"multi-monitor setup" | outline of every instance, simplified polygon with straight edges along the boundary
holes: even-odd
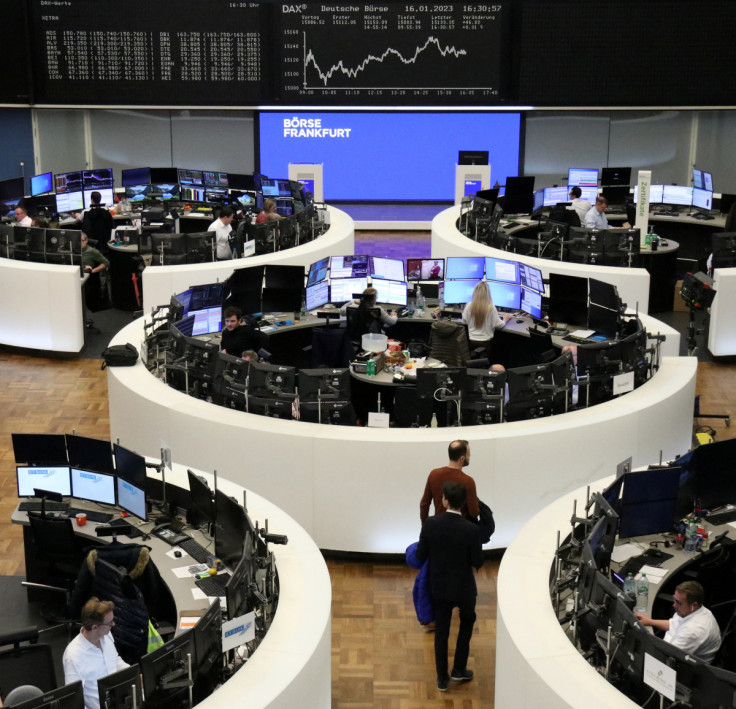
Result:
[[[18,496],[22,498],[37,497],[36,490],[117,507],[143,521],[147,521],[146,466],[144,458],[116,443],[111,446],[110,442],[76,435],[52,434],[14,434],[12,438],[16,464]]]
[[[693,500],[698,499],[704,510],[736,499],[736,491],[729,461],[733,455],[733,440],[697,449],[668,465],[622,474],[604,490],[592,496],[587,518],[580,522],[560,552],[564,565],[577,571],[575,586],[576,603],[569,617],[574,617],[579,648],[591,664],[599,668],[606,667],[608,680],[635,702],[640,703],[652,696],[652,687],[646,683],[644,668],[646,654],[675,669],[677,700],[690,709],[706,709],[732,705],[736,689],[736,674],[688,656],[678,648],[653,634],[639,623],[633,612],[634,599],[623,594],[624,576],[611,568],[611,556],[616,539],[640,539],[645,536],[675,533],[681,519],[693,509]],[[719,568],[730,554],[728,540],[723,540],[722,545],[706,552],[699,567],[689,569],[688,578],[699,578],[699,569]],[[732,602],[723,604],[727,609],[726,621],[731,614]],[[709,585],[706,591],[717,595],[717,590]]]
[[[0,224],[0,257],[23,261],[56,264],[81,266],[82,259],[81,230],[52,229],[33,227],[24,227],[8,224]]]

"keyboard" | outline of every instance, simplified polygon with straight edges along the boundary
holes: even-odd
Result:
[[[42,508],[42,502],[37,500],[22,500],[19,505],[18,510],[22,512],[40,512]],[[66,512],[69,508],[69,502],[63,502],[47,501],[44,508],[46,512]]]
[[[225,596],[225,588],[227,581],[230,577],[228,574],[220,574],[222,575],[211,576],[196,580],[195,582],[197,587],[201,589],[207,596],[214,596],[221,597]]]
[[[716,526],[725,524],[736,521],[736,507],[732,509],[728,509],[710,514],[706,517],[706,521],[710,524]]]
[[[85,513],[88,521],[98,523],[107,523],[113,518],[113,514],[69,507],[67,511],[67,517],[74,518],[79,513]]]
[[[209,556],[213,556],[213,553],[208,550],[190,537],[187,537],[187,539],[179,542],[178,546],[193,558],[193,559],[199,563],[206,563]]]

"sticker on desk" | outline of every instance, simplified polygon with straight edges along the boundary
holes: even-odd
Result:
[[[369,412],[368,417],[368,427],[389,428],[389,414],[385,413],[373,412]]]
[[[644,660],[644,673],[643,677],[644,683],[664,696],[671,701],[675,701],[676,675],[676,670],[668,666],[647,653],[645,653]]]
[[[630,392],[634,390],[634,372],[628,372],[617,375],[613,377],[613,394],[617,395]]]

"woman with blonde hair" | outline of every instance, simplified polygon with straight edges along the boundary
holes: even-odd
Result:
[[[487,282],[481,281],[475,286],[471,302],[467,303],[462,314],[462,321],[468,325],[468,333],[471,351],[476,348],[484,347],[490,358],[490,347],[495,330],[502,328],[510,316],[506,315],[500,316],[493,303],[490,294],[490,290]]]

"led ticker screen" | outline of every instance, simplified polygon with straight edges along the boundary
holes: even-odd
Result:
[[[265,113],[259,115],[259,135],[262,172],[268,175],[286,174],[289,164],[323,163],[325,172],[331,176],[324,184],[324,200],[443,201],[454,199],[454,178],[458,152],[466,148],[470,140],[493,155],[492,178],[504,181],[506,177],[519,175],[520,113],[435,113],[307,112]]]

